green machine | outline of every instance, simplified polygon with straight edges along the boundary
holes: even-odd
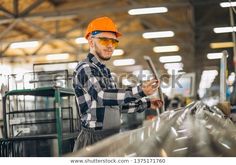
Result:
[[[78,131],[78,117],[76,109],[73,89],[68,85],[70,82],[66,71],[51,71],[49,72],[39,72],[38,75],[35,71],[33,76],[33,81],[31,79],[31,84],[33,83],[33,87],[30,88],[16,89],[6,92],[2,99],[3,109],[3,123],[4,121],[3,137],[0,141],[0,156],[35,156],[33,157],[42,156],[61,156],[66,153],[72,152],[75,138],[77,137]],[[50,75],[50,77],[46,79],[44,75]],[[64,77],[60,75],[65,75]]]

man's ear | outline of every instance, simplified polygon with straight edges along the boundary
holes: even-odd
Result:
[[[94,43],[91,37],[89,37],[88,40],[89,45],[92,49],[94,47]]]

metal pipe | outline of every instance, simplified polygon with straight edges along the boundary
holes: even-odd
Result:
[[[236,43],[235,32],[233,29],[232,34],[232,36],[233,46],[234,44],[233,49],[233,58],[234,64],[235,74],[236,72]],[[230,24],[232,28],[234,27],[234,18],[233,11],[233,7],[229,7],[230,20]]]
[[[153,75],[155,78],[156,79],[160,81],[160,80],[159,76],[160,77],[157,72],[151,59],[149,56],[144,56],[144,58],[147,62],[153,74]],[[163,105],[160,109],[162,114],[165,110],[165,102],[161,88],[161,81],[160,83],[160,87],[158,89],[158,95],[160,99],[161,101],[162,99]]]
[[[227,59],[228,53],[225,49],[222,53],[223,53],[223,55],[220,61],[220,102],[225,102],[226,100],[226,75],[227,63]]]
[[[225,119],[222,115],[217,115],[212,109],[201,102],[196,102],[189,105],[184,108],[170,111],[167,111],[160,115],[158,129],[155,125],[157,121],[151,121],[141,128],[134,130],[118,134],[79,151],[66,155],[67,156],[134,156],[150,156],[155,157],[168,156],[173,157],[204,156],[236,156],[236,127],[229,119]]]

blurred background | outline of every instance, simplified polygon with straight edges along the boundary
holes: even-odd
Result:
[[[151,71],[143,57],[148,56],[152,59],[161,81],[161,88],[165,96],[166,111],[185,106],[192,101],[200,100],[209,106],[217,105],[220,101],[221,72],[224,72],[225,91],[225,100],[229,101],[232,108],[236,103],[235,81],[236,59],[235,36],[236,27],[235,22],[235,10],[236,2],[225,0],[97,0],[85,1],[81,0],[0,0],[0,84],[1,88],[0,99],[0,123],[1,127],[0,138],[6,135],[14,137],[20,132],[26,135],[32,135],[32,130],[41,130],[37,134],[46,134],[42,128],[36,127],[38,123],[34,121],[35,126],[29,130],[25,126],[13,128],[12,124],[28,122],[20,114],[15,121],[14,114],[17,110],[25,114],[24,110],[28,108],[28,118],[32,117],[31,113],[35,113],[34,110],[55,108],[54,102],[47,97],[54,97],[54,89],[47,89],[30,93],[31,97],[25,97],[28,93],[24,89],[36,89],[42,87],[56,87],[71,88],[71,79],[73,71],[78,61],[86,58],[89,48],[84,36],[86,28],[89,22],[96,17],[107,16],[113,19],[123,36],[119,38],[119,45],[114,52],[112,58],[106,64],[111,70],[120,87],[131,87],[149,79],[153,76]],[[59,91],[66,96],[62,104],[67,109],[74,109],[64,115],[67,123],[64,131],[72,133],[77,131],[76,126],[78,121],[73,98],[73,91]],[[136,128],[142,123],[143,119],[150,119],[157,114],[150,111],[145,113],[122,115],[123,130]],[[35,119],[43,118],[47,122],[56,122],[56,114],[46,115],[43,110],[41,116],[33,115]],[[226,60],[223,67],[221,62],[224,50],[227,51]],[[5,97],[12,96],[4,101],[2,97],[8,92],[14,91]],[[47,133],[55,133],[57,125],[52,125],[52,131]],[[4,132],[4,127],[12,133]],[[232,114],[231,118],[235,118]]]

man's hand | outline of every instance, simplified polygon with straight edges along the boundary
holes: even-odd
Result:
[[[154,110],[157,110],[155,109],[159,108],[163,106],[163,101],[156,98],[152,98],[150,99],[151,105],[151,107],[150,108]]]
[[[159,81],[155,79],[145,82],[142,86],[142,89],[144,93],[146,96],[151,95],[156,91],[159,86]]]

